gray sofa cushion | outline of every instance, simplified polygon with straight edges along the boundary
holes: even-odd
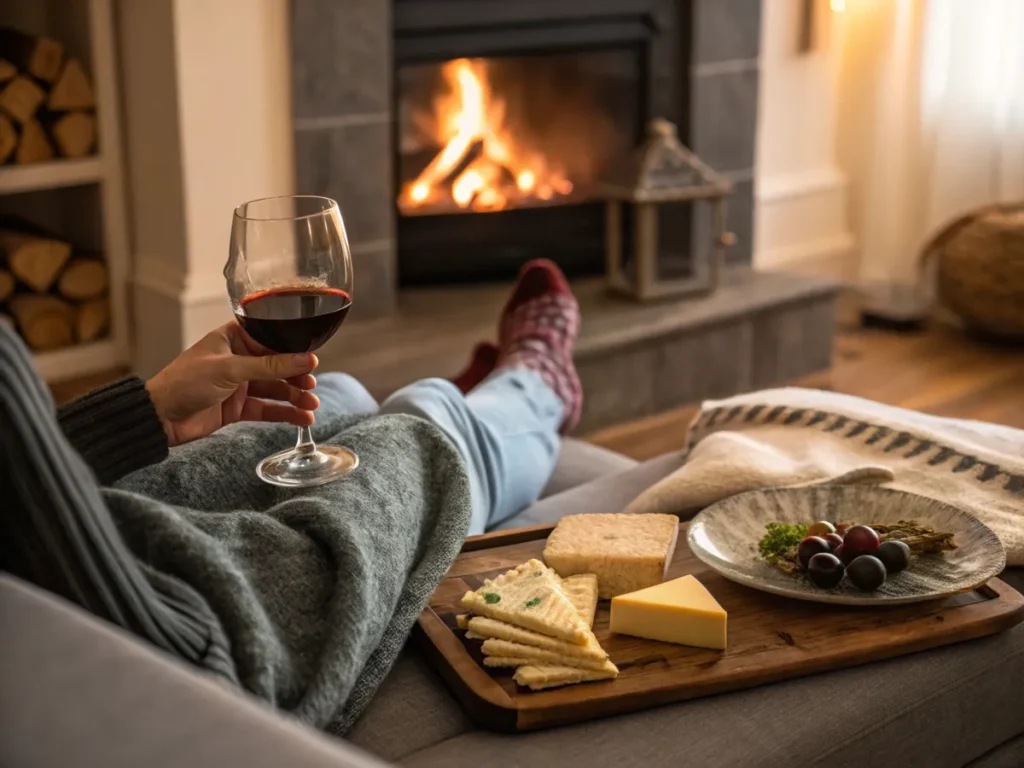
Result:
[[[603,474],[585,486],[542,499],[521,513],[503,522],[497,529],[507,529],[554,523],[564,515],[600,512],[619,512],[642,491],[678,468],[683,461],[680,453],[672,453],[638,465],[617,474]]]
[[[638,462],[615,452],[572,438],[565,438],[563,442],[556,467],[541,495],[542,499],[551,496],[592,481],[601,477],[620,473],[636,466]]]
[[[409,645],[403,651],[391,672],[375,696],[346,736],[352,743],[388,760],[398,760],[411,752],[431,746],[474,729],[476,726],[415,648]]]
[[[147,768],[247,766],[251,768],[383,768],[383,763],[336,739],[329,738],[272,711],[269,707],[175,662],[52,595],[0,573],[0,765],[21,768],[60,766],[116,768]]]

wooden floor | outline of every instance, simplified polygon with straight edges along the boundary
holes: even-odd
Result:
[[[981,420],[1024,428],[1024,349],[991,346],[968,337],[955,329],[939,327],[918,333],[904,334],[848,326],[838,335],[833,369],[831,374],[813,377],[798,384],[855,395],[889,404],[943,416]],[[603,430],[587,437],[590,441],[641,461],[682,447],[687,427],[697,407],[686,407],[672,412]]]

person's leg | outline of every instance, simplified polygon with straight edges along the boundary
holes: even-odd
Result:
[[[366,413],[375,413],[378,409],[378,403],[360,382],[348,374],[335,372],[316,375],[317,385],[314,391],[321,401],[321,407],[325,412],[355,415]]]
[[[466,462],[470,477],[473,508],[469,534],[474,535],[520,511],[538,498],[554,467],[559,447],[558,429],[563,420],[564,406],[539,375],[529,370],[502,369],[465,397],[453,382],[441,379],[422,380],[399,390],[381,405],[381,414],[405,413],[427,419],[440,427],[457,447]]]
[[[415,383],[397,393],[383,403],[381,413],[410,413],[430,420],[442,428],[460,451],[469,469],[473,498],[472,534],[480,533],[535,502],[553,470],[559,446],[558,433],[572,426],[579,417],[582,395],[571,352],[579,327],[579,309],[562,273],[551,262],[533,262],[525,267],[500,320],[497,355],[481,354],[484,345],[478,346],[468,372],[478,375],[489,365],[486,357],[496,357],[496,370],[465,397],[456,383],[435,379]],[[456,382],[464,385],[471,377],[459,376]]]

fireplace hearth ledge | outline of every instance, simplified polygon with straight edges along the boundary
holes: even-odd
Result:
[[[707,297],[642,305],[608,295],[600,279],[574,282],[584,321],[575,359],[585,390],[585,409],[578,432],[583,433],[694,402],[785,383],[830,368],[835,324],[835,301],[842,284],[824,278],[776,272],[757,272],[744,267],[726,268],[719,290]],[[400,291],[397,312],[385,318],[349,323],[320,353],[321,371],[342,370],[358,378],[378,399],[419,378],[452,376],[466,363],[470,349],[479,340],[494,339],[496,319],[509,291],[508,285],[474,285],[470,286]]]

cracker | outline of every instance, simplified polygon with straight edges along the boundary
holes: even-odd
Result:
[[[561,588],[559,578],[540,561],[533,559],[484,584],[480,589],[464,594],[461,606],[480,615],[581,645],[586,643],[591,631]]]
[[[552,651],[499,639],[492,639],[484,640],[482,650],[486,657],[510,658],[525,659],[528,663],[536,665],[554,665],[617,672],[617,668],[606,657],[602,659],[563,655]]]
[[[616,674],[570,667],[552,666],[537,666],[527,665],[518,667],[514,676],[515,683],[533,690],[538,690],[570,684],[615,678]]]

